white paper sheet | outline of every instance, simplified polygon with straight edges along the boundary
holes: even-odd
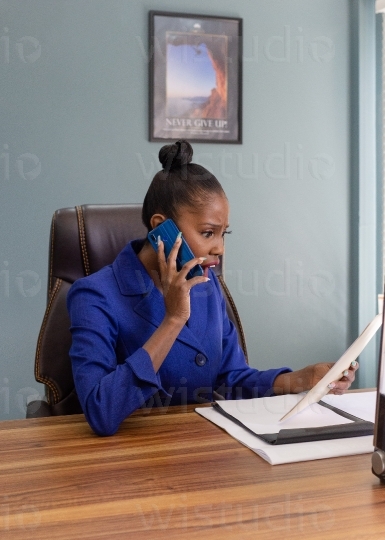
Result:
[[[239,420],[247,427],[258,434],[276,433],[283,429],[308,428],[351,423],[352,421],[343,417],[331,410],[317,403],[312,404],[312,405],[293,417],[283,423],[279,422],[283,412],[292,407],[303,398],[303,394],[291,394],[287,395],[261,398],[221,401],[218,403],[223,410]]]
[[[343,439],[335,439],[323,441],[316,441],[279,445],[270,445],[228,419],[211,407],[195,409],[197,413],[219,426],[236,439],[273,465],[287,463],[366,453],[373,452],[373,436],[356,437]],[[374,422],[375,414],[376,392],[367,392],[347,394],[340,396],[328,396],[323,400],[349,413],[368,421]],[[273,414],[277,414],[279,408],[277,400],[277,404],[268,405],[268,410],[272,410]],[[275,400],[275,397],[263,399]],[[241,400],[245,402],[254,400]],[[282,398],[286,396],[275,396]],[[363,413],[360,417],[359,411]]]
[[[367,421],[374,422],[375,420],[375,414],[377,394],[375,390],[370,392],[352,392],[341,395],[337,395],[329,394],[322,399],[322,401],[332,406],[336,407],[362,419]]]

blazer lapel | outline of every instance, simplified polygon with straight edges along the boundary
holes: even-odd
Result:
[[[190,296],[191,315],[187,325],[191,332],[196,338],[197,343],[201,343],[204,342],[204,336],[209,332],[208,309],[207,297],[210,293],[211,284],[209,283],[198,284],[191,289]],[[199,346],[202,350],[202,345]]]
[[[142,297],[135,306],[134,311],[140,316],[158,328],[163,321],[165,314],[165,308],[163,296],[158,289],[154,286],[150,293]],[[180,341],[196,349],[201,352],[204,352],[199,337],[204,335],[207,318],[207,309],[205,309],[202,318],[191,316],[187,324],[183,326],[177,338]],[[191,305],[191,313],[194,313],[193,305]]]
[[[165,317],[165,308],[163,296],[158,289],[138,258],[130,243],[128,244],[118,256],[113,263],[113,268],[121,293],[126,296],[138,296],[138,301],[133,310],[140,316],[158,328]],[[208,284],[200,284],[192,288],[190,295],[191,307],[191,315],[187,325],[184,326],[178,336],[177,339],[198,350],[204,352],[200,341],[207,330],[207,301],[202,301],[202,297],[207,297],[208,293],[205,289]]]

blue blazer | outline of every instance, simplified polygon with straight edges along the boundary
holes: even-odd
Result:
[[[76,390],[84,413],[92,429],[99,435],[113,435],[123,420],[139,407],[198,403],[213,399],[213,392],[218,390],[231,399],[270,395],[274,380],[279,373],[291,371],[287,368],[259,371],[248,366],[238,342],[236,330],[227,316],[225,302],[216,276],[210,271],[210,282],[194,286],[191,291],[191,316],[179,335],[159,370],[155,373],[150,357],[142,347],[163,320],[165,313],[163,297],[137,256],[143,242],[138,240],[128,244],[112,264],[89,276],[76,281],[69,291],[67,303],[71,321],[72,344],[70,353]]]

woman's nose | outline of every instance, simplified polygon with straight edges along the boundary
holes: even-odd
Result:
[[[210,251],[210,254],[218,256],[224,255],[223,254],[225,250],[224,245],[224,240],[222,239],[219,241],[214,245]]]

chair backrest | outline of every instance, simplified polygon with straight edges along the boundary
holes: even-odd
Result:
[[[126,204],[124,205],[85,205],[57,210],[53,216],[50,236],[49,273],[47,307],[38,339],[35,361],[35,379],[45,385],[47,402],[50,409],[49,414],[58,415],[80,413],[81,409],[74,387],[69,351],[71,343],[70,322],[66,306],[66,297],[69,289],[75,280],[93,273],[112,262],[128,242],[137,238],[144,238],[147,232],[141,220],[142,204]],[[216,271],[226,299],[228,313],[237,330],[240,344],[247,356],[245,337],[239,316],[232,298],[223,280],[221,262]]]

